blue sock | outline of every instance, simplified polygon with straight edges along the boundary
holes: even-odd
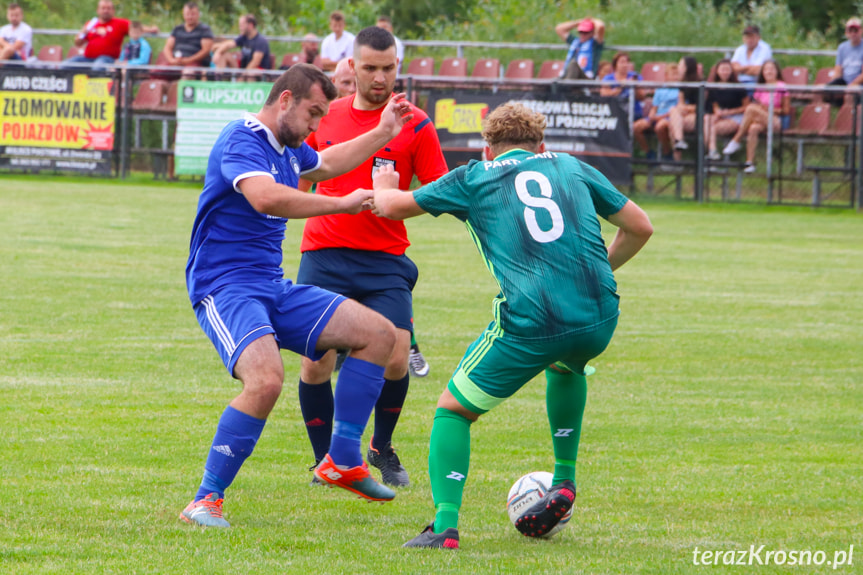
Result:
[[[329,450],[333,425],[334,403],[332,386],[330,380],[318,385],[310,385],[300,379],[298,390],[299,402],[307,433],[311,443],[316,461],[320,461]]]
[[[232,483],[237,473],[244,462],[251,454],[257,441],[261,434],[266,420],[257,419],[228,406],[222,414],[209,452],[201,485],[195,497],[195,502],[214,492],[223,498],[225,489]]]
[[[384,384],[384,367],[354,357],[348,356],[341,368],[334,398],[334,422],[329,454],[336,464],[354,467],[362,464],[362,455],[360,449],[360,438]]]

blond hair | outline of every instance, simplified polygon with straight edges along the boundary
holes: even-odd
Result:
[[[521,104],[510,102],[498,107],[486,116],[483,121],[482,136],[490,148],[497,151],[502,147],[528,146],[534,152],[543,141],[546,124],[546,118],[543,114],[536,112]]]

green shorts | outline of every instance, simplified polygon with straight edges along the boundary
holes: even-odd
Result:
[[[470,345],[448,385],[449,390],[464,408],[482,415],[516,393],[523,386],[551,364],[559,362],[574,372],[582,375],[588,361],[602,353],[610,342],[617,324],[616,317],[601,324],[593,331],[577,334],[554,341],[528,342],[507,337],[493,321],[479,338]]]

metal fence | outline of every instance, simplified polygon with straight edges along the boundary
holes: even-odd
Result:
[[[799,204],[861,208],[863,173],[860,169],[863,147],[860,126],[859,92],[854,92],[845,108],[818,103],[828,94],[845,95],[845,88],[817,86],[785,86],[795,105],[788,130],[774,130],[771,122],[758,139],[758,169],[753,173],[746,173],[744,162],[734,155],[715,160],[705,158],[704,105],[709,91],[726,89],[729,84],[694,83],[620,82],[624,87],[651,90],[664,86],[697,88],[698,98],[693,129],[683,135],[688,147],[678,162],[649,158],[630,146],[633,175],[629,191],[634,194],[665,196],[701,202],[755,202],[771,204]],[[117,111],[114,157],[115,175],[125,178],[131,170],[151,170],[156,177],[172,177],[176,121],[176,82],[184,70],[180,68],[144,66],[110,69],[116,87]],[[603,84],[599,81],[582,81],[405,75],[399,78],[399,90],[405,90],[412,101],[422,106],[430,90],[471,89],[512,95],[513,99],[524,99],[526,94],[598,94]],[[238,81],[240,72],[199,69],[202,75],[210,80]],[[142,94],[155,82],[160,83],[158,101],[142,98]],[[630,128],[634,120],[635,90],[629,89]],[[260,70],[260,79],[274,80],[282,72]],[[814,113],[821,122],[813,126],[806,122]],[[773,114],[773,101],[771,97],[768,114]],[[763,90],[775,89],[765,85]]]

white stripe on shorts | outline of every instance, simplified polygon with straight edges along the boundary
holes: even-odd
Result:
[[[229,358],[237,348],[230,333],[220,316],[216,308],[215,303],[211,295],[208,295],[201,303],[205,306],[206,315],[219,340],[228,353]]]
[[[319,317],[312,328],[309,332],[307,337],[307,341],[305,347],[305,356],[310,358],[309,352],[315,350],[309,350],[310,340],[312,335],[328,311],[341,297],[336,295],[324,311]]]

